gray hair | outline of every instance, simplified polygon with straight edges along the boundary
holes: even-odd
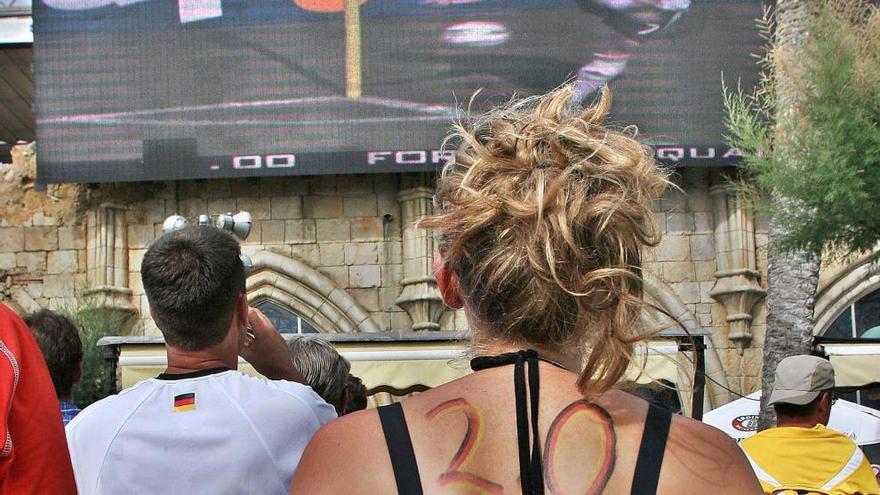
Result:
[[[312,336],[294,337],[288,344],[289,353],[295,367],[304,377],[307,384],[328,403],[338,408],[343,391],[346,387],[350,369],[350,363],[342,357],[330,343],[322,339]]]

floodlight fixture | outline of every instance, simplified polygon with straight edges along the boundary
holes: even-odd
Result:
[[[214,227],[232,234],[239,239],[243,241],[248,237],[252,227],[252,217],[250,213],[246,211],[239,211],[238,213],[210,214],[202,214],[198,216],[198,225]],[[168,217],[163,223],[161,231],[163,235],[186,227],[190,224],[186,218],[177,214]],[[254,266],[252,259],[248,255],[241,253],[240,259],[244,267],[246,276],[252,271]],[[210,217],[214,217],[213,223]]]
[[[216,215],[214,222],[214,226],[222,230],[227,231],[232,233],[241,240],[246,240],[252,228],[252,218],[249,212],[243,211],[234,214],[230,213]]]
[[[161,231],[163,235],[173,231],[179,230],[184,228],[188,226],[188,222],[186,218],[180,215],[175,214],[167,217],[163,223],[162,229]]]

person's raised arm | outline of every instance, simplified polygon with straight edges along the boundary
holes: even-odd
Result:
[[[248,312],[249,329],[252,335],[246,338],[240,350],[240,355],[253,366],[255,370],[270,379],[294,381],[301,383],[305,383],[303,376],[294,366],[288,353],[286,341],[270,321],[259,309],[249,307]]]

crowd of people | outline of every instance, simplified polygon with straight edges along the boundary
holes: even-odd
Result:
[[[0,328],[16,330],[28,347],[8,355],[13,397],[29,401],[14,410],[20,420],[27,420],[30,407],[39,407],[46,421],[26,423],[33,429],[47,422],[57,426],[55,438],[37,429],[20,440],[19,425],[8,418],[12,449],[4,493],[61,493],[100,494],[168,492],[286,494],[303,449],[319,427],[340,415],[366,407],[365,387],[349,373],[350,365],[327,341],[302,336],[288,343],[260,311],[247,306],[239,244],[232,237],[213,227],[197,226],[162,236],[145,254],[142,269],[152,315],[166,339],[168,366],[162,374],[94,404],[80,412],[72,402],[71,389],[82,373],[82,343],[74,323],[64,315],[45,310],[25,317],[23,322],[5,308]],[[236,371],[239,355],[244,356],[268,381],[248,376]],[[29,373],[42,380],[41,395],[22,391],[26,382],[19,377]],[[4,333],[1,340],[7,344],[18,342]],[[37,459],[37,454],[48,449],[54,454]],[[48,469],[57,474],[57,480],[43,475]],[[18,474],[21,463],[28,463],[29,469]],[[65,438],[60,425],[67,425]]]
[[[605,92],[594,106],[572,108],[571,85],[542,96],[517,100],[457,127],[451,138],[458,148],[438,179],[435,213],[420,222],[439,236],[434,271],[445,303],[465,313],[473,339],[470,375],[387,406],[366,409],[365,387],[330,343],[317,338],[295,338],[288,344],[263,313],[248,306],[239,245],[234,238],[210,226],[194,226],[161,235],[144,254],[141,272],[152,318],[164,337],[168,363],[164,372],[78,411],[70,389],[82,374],[82,345],[72,321],[46,310],[22,319],[0,304],[0,398],[5,412],[0,422],[6,442],[0,454],[0,493],[23,494],[383,494],[460,493],[513,494],[625,493],[640,494],[880,493],[857,446],[826,429],[834,374],[827,361],[807,356],[781,362],[772,399],[780,425],[738,445],[715,428],[655,406],[615,388],[633,357],[633,344],[651,335],[638,318],[645,306],[640,268],[642,251],[661,240],[651,204],[668,186],[667,172],[657,167],[647,149],[629,134],[605,125],[611,97]],[[266,379],[247,376],[237,370],[240,355]]]

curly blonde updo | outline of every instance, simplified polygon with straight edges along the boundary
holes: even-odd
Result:
[[[669,184],[666,173],[657,167],[649,151],[629,134],[604,126],[612,99],[606,88],[596,105],[585,108],[570,109],[572,86],[568,85],[542,96],[513,101],[466,124],[458,124],[449,139],[459,147],[439,177],[436,194],[436,214],[423,219],[418,225],[438,232],[444,261],[458,277],[464,302],[490,335],[520,344],[547,345],[589,352],[578,385],[585,395],[601,394],[619,381],[632,357],[634,343],[644,338],[637,326],[642,305],[641,248],[658,244],[661,236],[651,206]]]

